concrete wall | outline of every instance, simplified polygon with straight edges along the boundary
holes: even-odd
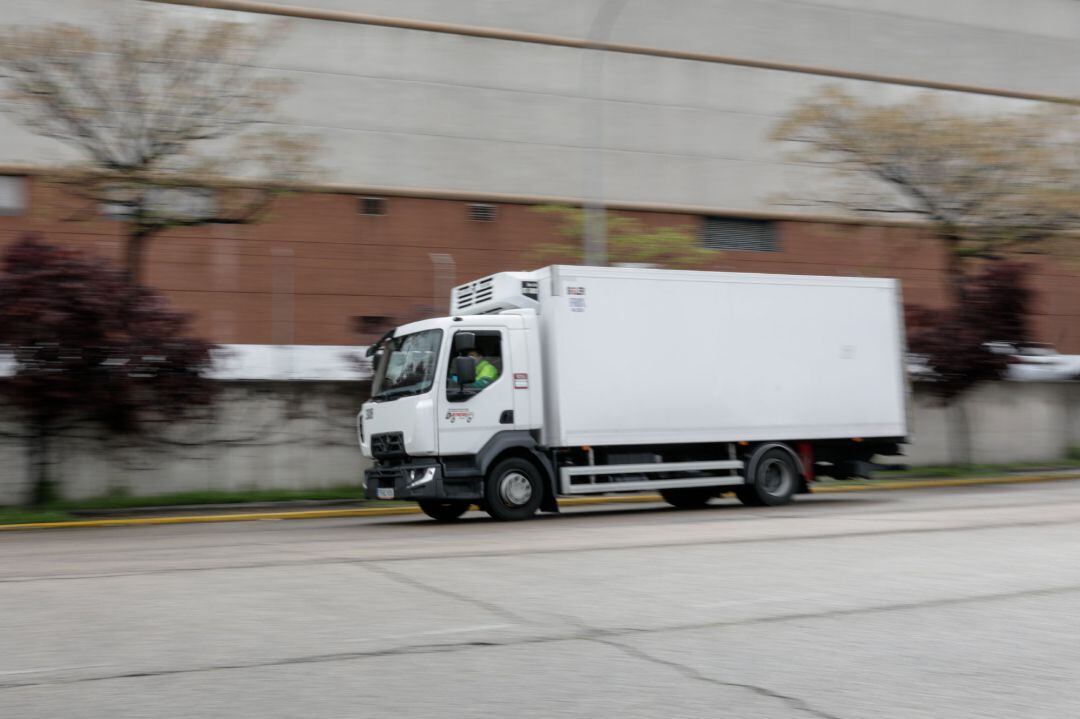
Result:
[[[63,479],[62,493],[69,498],[93,497],[113,492],[147,495],[206,489],[311,488],[357,484],[358,490],[365,462],[356,446],[353,417],[363,397],[360,383],[324,383],[228,384],[217,422],[181,428],[173,437],[193,442],[210,437],[220,442],[181,450],[104,452],[88,442],[65,442],[56,466]],[[1080,446],[1080,383],[1032,383],[1010,382],[983,386],[963,403],[971,429],[971,460],[977,463],[1050,462],[1063,458],[1070,447]],[[942,409],[922,392],[914,400],[914,432],[907,459],[913,465],[937,465],[963,461],[965,450],[948,421],[957,409]],[[0,447],[0,505],[20,503],[28,489],[22,447],[10,441]]]
[[[354,419],[367,390],[362,382],[234,383],[225,384],[215,420],[195,422],[175,429],[169,436],[173,441],[194,444],[190,447],[120,448],[103,451],[101,444],[85,440],[63,440],[55,458],[55,472],[62,477],[61,491],[66,498],[84,498],[119,492],[135,495],[151,495],[208,489],[313,488],[356,484],[359,490],[365,461],[357,448]],[[22,445],[9,440],[0,445],[0,505],[21,502],[27,491],[26,462]]]
[[[954,407],[944,408],[923,392],[917,393],[914,402],[913,441],[908,450],[909,463],[916,465],[933,465],[963,463],[968,456],[973,463],[988,464],[1049,461],[1062,458],[1070,447],[1080,447],[1080,383],[1030,382],[1000,382],[981,386]],[[967,442],[961,430],[966,417],[969,433]]]
[[[775,123],[796,102],[829,81],[876,100],[898,99],[914,92],[911,88],[693,61],[607,53],[600,74],[594,75],[590,50],[289,17],[285,40],[262,60],[267,72],[294,81],[298,91],[283,104],[283,123],[320,138],[325,180],[349,184],[570,197],[599,193],[609,201],[673,203],[745,211],[775,210],[775,196],[824,181],[818,170],[791,161],[768,136]],[[880,0],[629,0],[614,18],[606,38],[613,42],[1027,92],[1072,95],[1080,56],[1080,4],[1069,0],[967,0],[955,2]],[[586,36],[602,8],[618,6],[598,0],[455,0],[289,0],[280,4],[483,26],[580,38]],[[110,23],[123,3],[112,0],[6,0],[4,22],[33,23],[58,19],[85,25]],[[41,162],[71,158],[59,144],[33,136],[0,116],[0,162]],[[950,94],[959,107],[976,111],[1030,107],[1031,103],[983,96]],[[164,4],[151,10],[180,22],[193,22],[194,9]],[[220,11],[218,15],[255,23],[269,23],[271,16]]]

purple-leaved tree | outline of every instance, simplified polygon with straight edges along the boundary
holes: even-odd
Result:
[[[963,463],[971,463],[970,431],[965,405],[955,401],[977,384],[1003,378],[1008,368],[1010,356],[990,350],[991,343],[1019,345],[1030,340],[1028,317],[1032,293],[1025,284],[1026,266],[1015,262],[999,261],[989,263],[978,272],[965,278],[961,304],[945,309],[931,309],[915,306],[906,307],[909,351],[923,358],[930,374],[923,386],[944,405],[952,407],[955,417],[949,426]]]
[[[1001,261],[988,264],[978,273],[966,279],[962,304],[945,309],[929,309],[917,306],[907,307],[909,351],[924,358],[933,376],[927,385],[929,391],[947,404],[978,383],[1003,378],[1008,366],[1009,355],[991,352],[987,345],[997,342],[1020,344],[1031,340],[1027,320],[1032,293],[1025,284],[1026,267],[1020,263]]]
[[[189,319],[171,308],[161,294],[133,282],[127,273],[98,258],[47,244],[32,236],[24,236],[6,251],[0,271],[0,345],[13,361],[13,372],[0,380],[0,399],[19,416],[33,484],[27,498],[28,505],[39,506],[56,497],[56,482],[50,469],[53,443],[70,433],[91,431],[103,441],[116,438],[147,439],[164,430],[169,424],[212,406],[215,391],[205,374],[211,363],[211,345],[189,335]]]

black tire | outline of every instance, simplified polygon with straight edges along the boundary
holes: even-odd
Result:
[[[430,517],[438,521],[446,522],[455,520],[462,516],[469,509],[470,503],[466,501],[454,500],[419,500],[418,503],[422,511]]]
[[[540,474],[534,465],[525,460],[517,458],[508,458],[498,463],[489,471],[485,481],[485,509],[492,518],[502,521],[515,521],[529,518],[536,512],[543,499],[544,488]]]
[[[780,447],[775,447],[762,452],[754,461],[753,477],[749,477],[746,485],[736,489],[735,494],[742,503],[749,506],[776,506],[789,504],[799,487],[800,475],[798,465],[788,451]]]
[[[674,507],[682,509],[691,509],[704,507],[711,499],[717,495],[717,487],[690,487],[688,488],[672,488],[660,490],[660,494],[665,501]]]

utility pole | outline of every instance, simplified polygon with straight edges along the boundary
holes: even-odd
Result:
[[[586,40],[586,48],[583,60],[583,95],[587,98],[591,117],[591,134],[586,160],[584,190],[584,256],[586,265],[602,266],[607,264],[606,210],[604,200],[604,130],[605,112],[604,89],[604,64],[606,53],[603,45],[609,38],[615,22],[629,0],[606,0],[597,12],[590,27]]]

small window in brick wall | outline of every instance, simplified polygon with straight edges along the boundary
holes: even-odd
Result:
[[[26,177],[14,175],[0,175],[0,215],[18,215],[23,213],[27,206],[27,198]]]
[[[360,214],[372,216],[381,216],[387,214],[386,202],[385,198],[377,197],[361,197],[359,201],[359,209]]]
[[[708,249],[771,252],[780,251],[775,224],[773,221],[722,217],[704,217],[701,228],[701,242]]]
[[[467,216],[470,221],[483,222],[495,222],[497,213],[495,205],[487,204],[472,203],[468,205]]]

